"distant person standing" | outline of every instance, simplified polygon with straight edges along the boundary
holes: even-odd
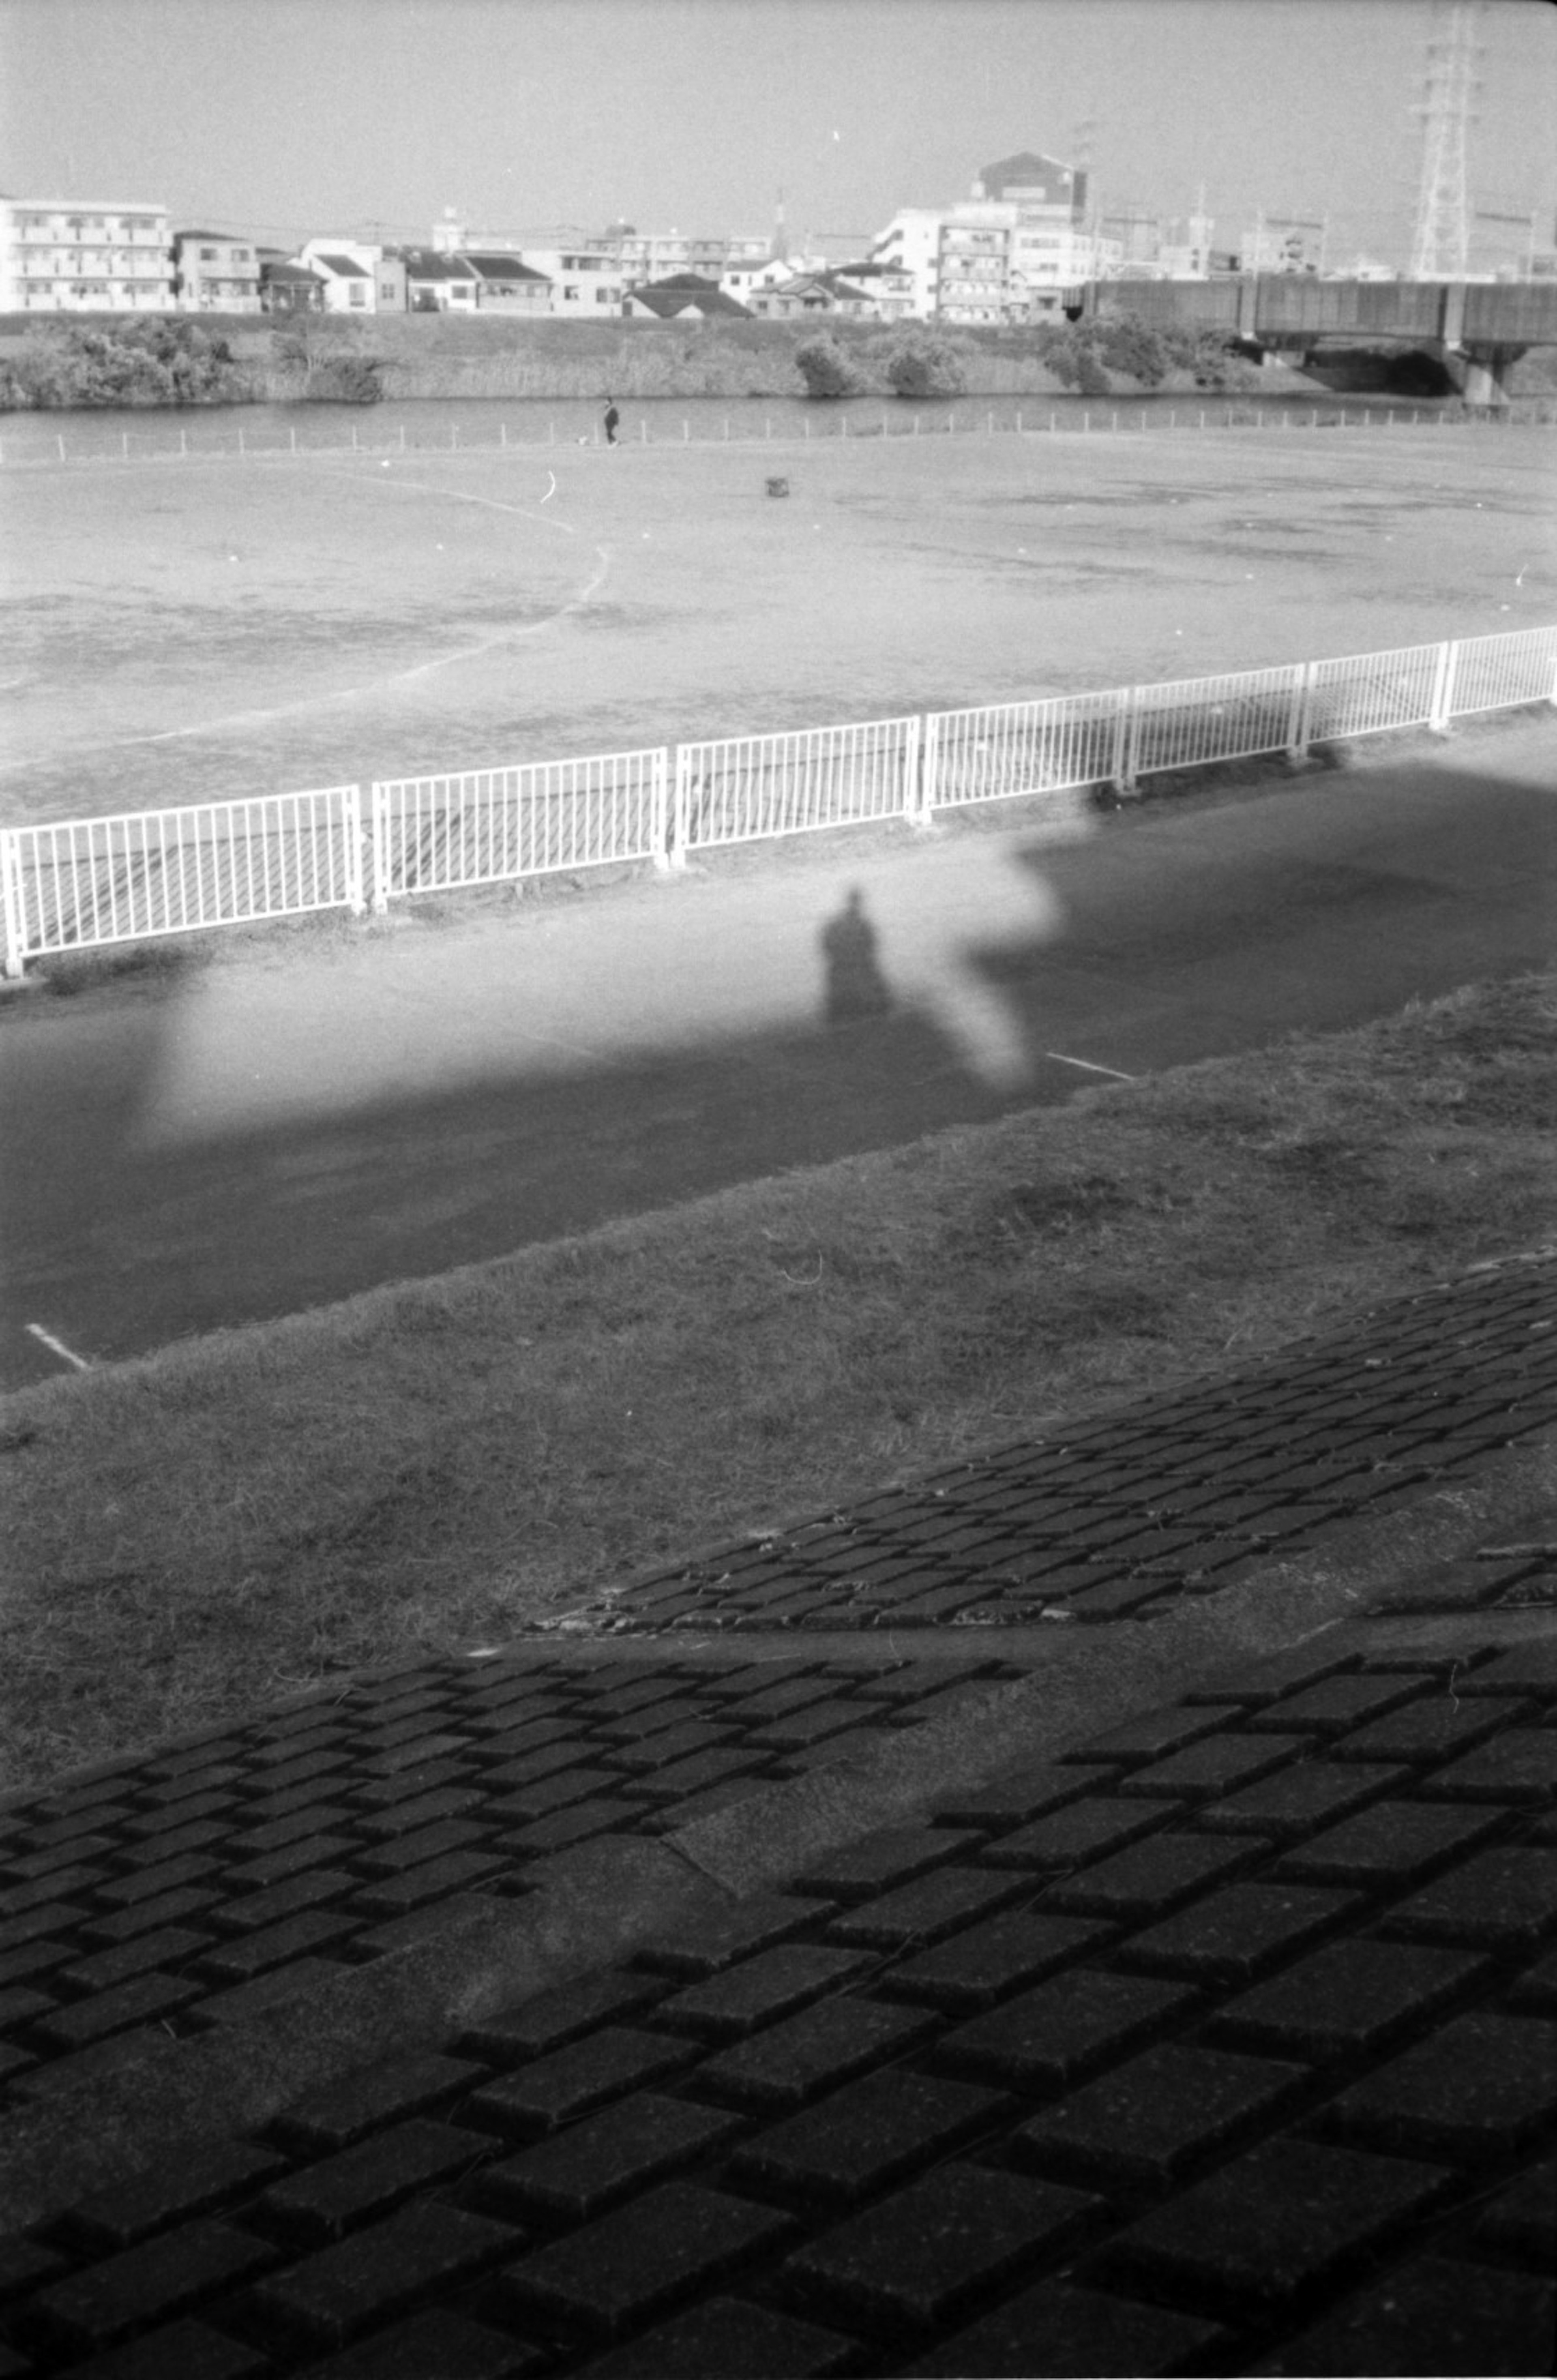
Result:
[[[608,395],[603,419],[606,444],[614,447],[617,443],[616,435],[620,416],[613,398]]]

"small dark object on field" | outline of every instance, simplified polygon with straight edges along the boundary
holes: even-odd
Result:
[[[772,498],[787,497],[790,492],[788,479],[781,476],[768,477],[765,482],[766,492]]]

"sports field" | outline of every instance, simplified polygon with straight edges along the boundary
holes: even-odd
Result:
[[[0,821],[13,823],[879,716],[1316,658],[1546,623],[1557,616],[1557,431],[1449,424],[1412,428],[1170,431],[601,448],[152,461],[6,469],[0,483],[6,546]],[[788,475],[787,500],[767,496],[769,475]]]

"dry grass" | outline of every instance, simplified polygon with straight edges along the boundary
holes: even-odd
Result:
[[[330,1670],[493,1639],[578,1601],[599,1583],[870,1489],[888,1478],[1280,1343],[1330,1314],[1552,1232],[1557,1208],[1548,1135],[1557,1120],[1557,986],[1546,977],[1471,990],[1359,1031],[1199,1066],[991,1125],[760,1184],[580,1239],[11,1396],[0,1410],[10,1563],[0,1606],[0,1696],[7,1782],[32,1781],[159,1734],[223,1719]]]

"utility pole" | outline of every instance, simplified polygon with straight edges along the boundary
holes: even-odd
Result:
[[[1414,280],[1463,279],[1468,266],[1469,212],[1467,176],[1467,130],[1476,118],[1470,103],[1480,87],[1475,67],[1483,47],[1476,39],[1479,0],[1440,0],[1433,38],[1428,42],[1424,97],[1414,112],[1422,118],[1424,129],[1421,176],[1409,275]]]

